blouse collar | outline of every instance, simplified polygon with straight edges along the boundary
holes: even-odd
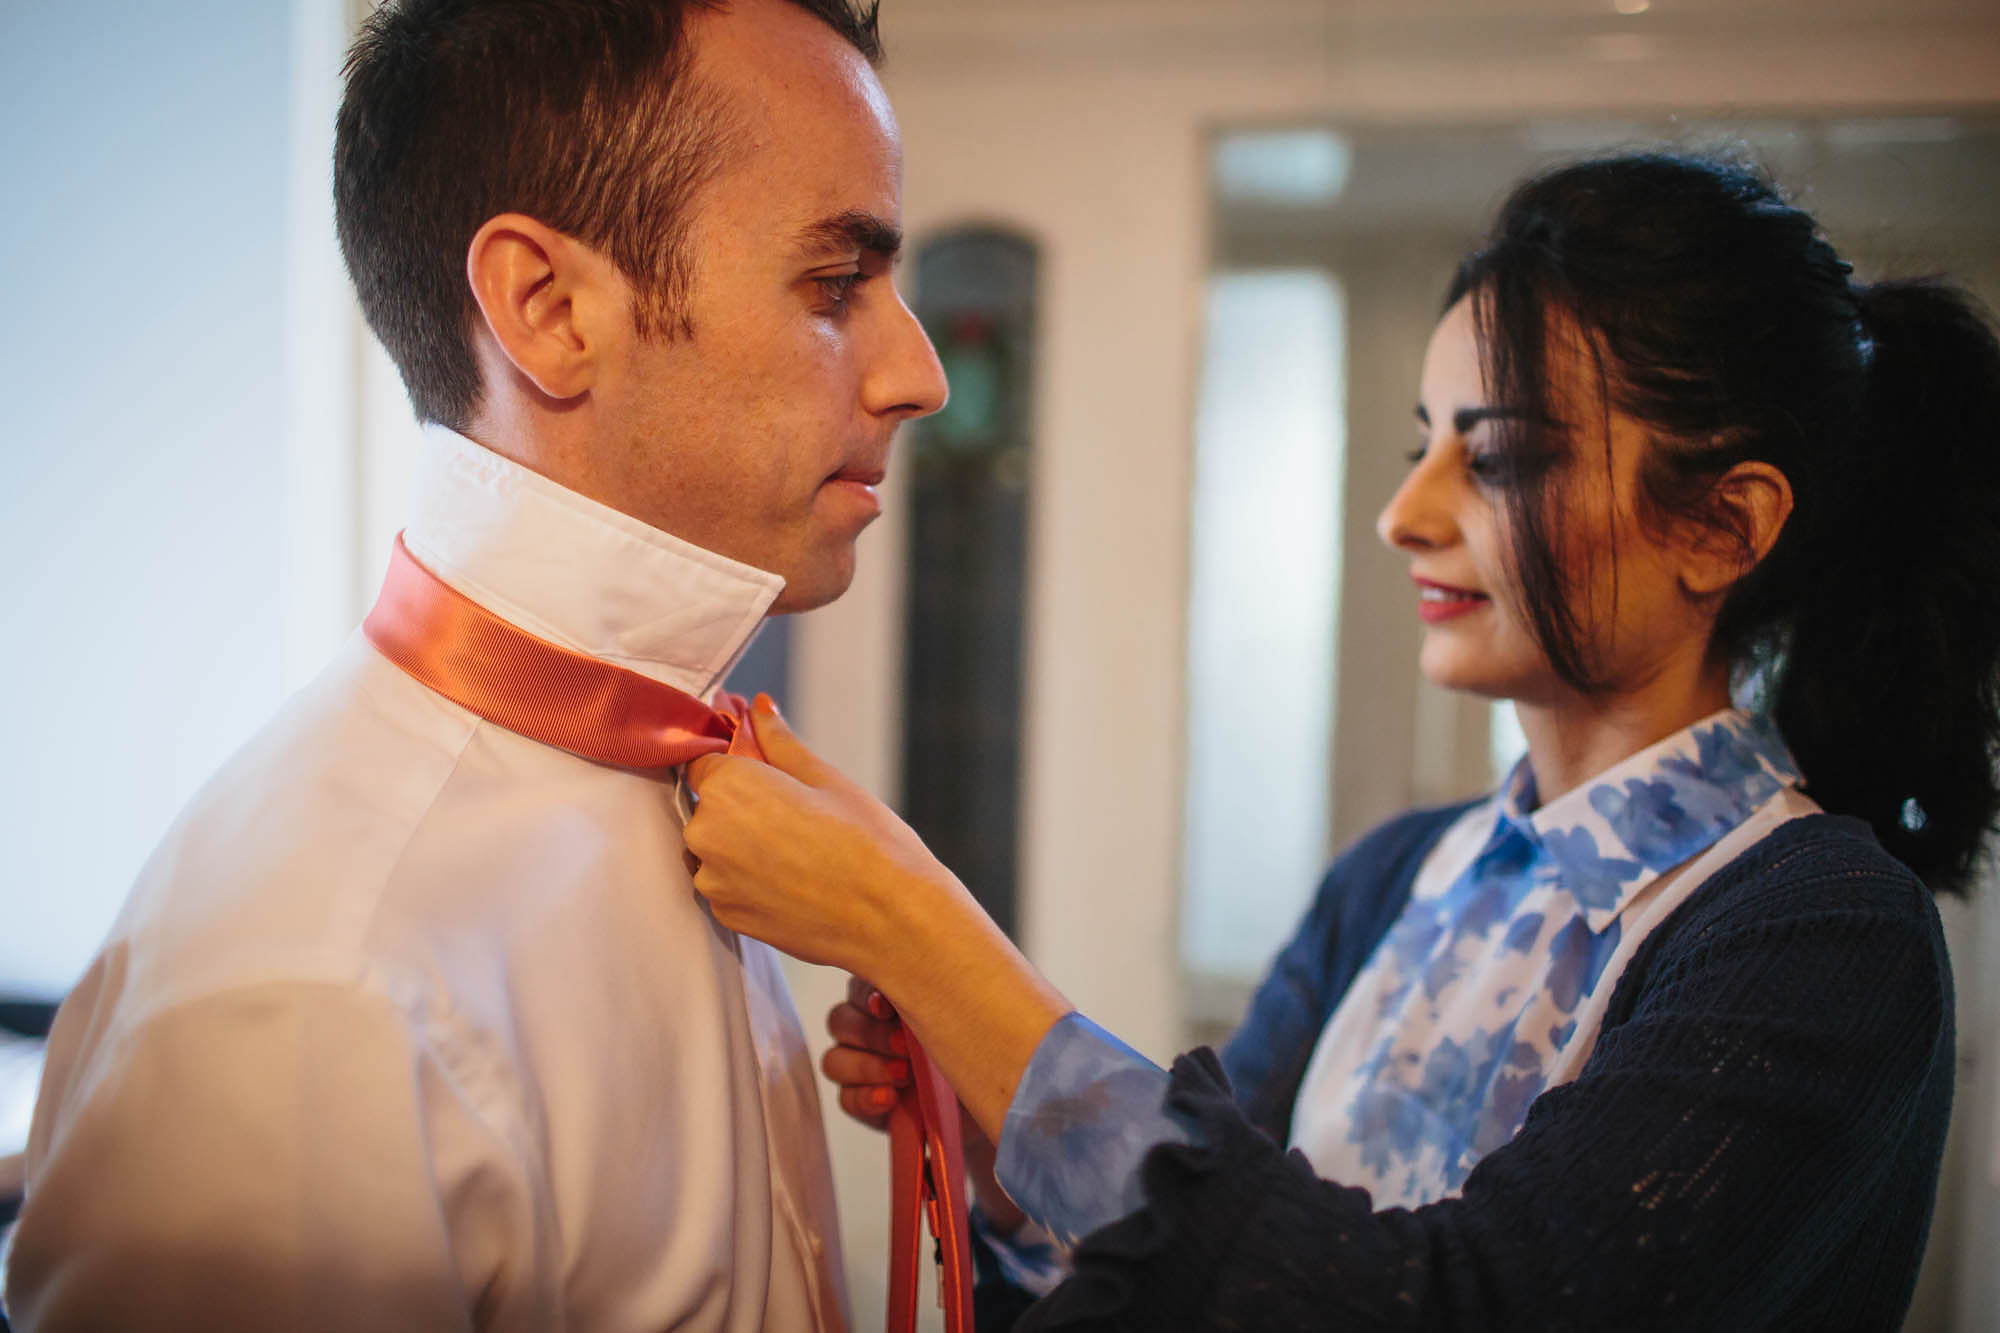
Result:
[[[1534,810],[1534,779],[1525,757],[1498,792],[1498,819],[1511,825],[1540,849],[1544,872],[1576,900],[1592,932],[1602,931],[1641,887],[1721,840],[1782,788],[1799,786],[1802,779],[1789,750],[1768,718],[1725,708],[1635,754],[1570,792]]]

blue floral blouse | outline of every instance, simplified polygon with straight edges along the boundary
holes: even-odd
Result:
[[[1599,1018],[1625,962],[1646,934],[1707,876],[1695,860],[1728,836],[1732,845],[1812,806],[1796,793],[1798,771],[1775,728],[1748,714],[1728,709],[1675,734],[1540,809],[1525,760],[1495,794],[1456,820],[1418,873],[1409,903],[1345,994],[1314,1050],[1294,1110],[1292,1139],[1323,1177],[1369,1189],[1378,1207],[1419,1204],[1454,1194],[1474,1163],[1517,1133],[1535,1096],[1573,1076],[1593,1046]],[[1034,1291],[1060,1277],[1062,1249],[1141,1202],[1136,1168],[1153,1144],[1190,1137],[1162,1108],[1166,1074],[1078,1013],[1052,1028],[1026,1068],[1006,1118],[995,1164],[1001,1184],[1035,1224],[996,1249],[1010,1279]]]

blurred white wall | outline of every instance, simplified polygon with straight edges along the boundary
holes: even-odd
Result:
[[[7,4],[0,27],[0,178],[8,182],[0,222],[7,318],[0,322],[0,378],[10,415],[0,457],[0,606],[7,632],[0,660],[0,821],[9,855],[0,884],[0,991],[58,996],[82,967],[140,863],[188,794],[276,703],[285,688],[285,317],[290,24],[286,5],[219,0],[153,5],[80,0],[63,4]]]
[[[1186,731],[1187,763],[1179,953],[1188,977],[1256,978],[1296,928],[1303,894],[1318,882],[1326,861],[1334,718],[1344,472],[1346,324],[1339,283],[1321,268],[1267,268],[1215,272],[1209,281],[1195,438],[1187,608]],[[1233,1027],[1242,1004],[1229,1003],[1221,1020]]]

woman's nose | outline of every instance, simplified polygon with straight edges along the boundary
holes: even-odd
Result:
[[[1433,449],[1415,465],[1378,516],[1376,530],[1381,541],[1392,549],[1410,551],[1436,549],[1449,544],[1455,531],[1448,510],[1440,501],[1439,480],[1435,474],[1436,453]]]

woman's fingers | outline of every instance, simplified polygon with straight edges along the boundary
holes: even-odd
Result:
[[[827,1015],[827,1030],[839,1045],[888,1057],[907,1057],[908,1041],[898,1022],[878,1019],[849,1002],[835,1006]]]
[[[873,985],[859,976],[850,974],[847,984],[847,998],[849,1003],[865,1011],[869,1008],[868,997],[879,993]]]
[[[848,781],[838,771],[822,760],[793,733],[770,697],[760,693],[752,703],[751,724],[760,749],[767,763],[810,787],[846,787]]]
[[[828,1050],[820,1061],[824,1072],[840,1089],[839,1102],[846,1115],[872,1128],[881,1129],[900,1092],[911,1081],[906,1040],[898,1023],[872,1017],[858,1001],[875,992],[867,983],[852,978],[849,991],[852,998],[828,1011],[827,1028],[838,1044]]]
[[[878,1019],[890,1020],[896,1018],[895,1010],[887,998],[871,983],[861,977],[850,975],[847,988],[848,1002],[856,1008]]]
[[[689,788],[699,795],[704,782],[711,776],[718,767],[728,762],[730,757],[722,754],[699,755],[688,762],[685,770]]]
[[[839,1103],[843,1111],[853,1119],[870,1128],[879,1130],[885,1126],[896,1101],[896,1093],[888,1087],[877,1086],[872,1088],[855,1087],[841,1089]]]
[[[821,1061],[822,1069],[831,1080],[842,1087],[864,1087],[881,1085],[897,1089],[910,1083],[910,1066],[907,1060],[842,1046],[834,1046],[827,1051]]]

